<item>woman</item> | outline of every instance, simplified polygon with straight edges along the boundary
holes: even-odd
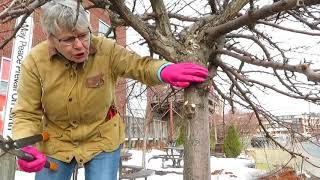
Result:
[[[24,60],[21,67],[21,75],[19,80],[18,99],[13,111],[14,118],[13,135],[14,139],[30,136],[46,131],[50,134],[50,138],[47,142],[38,143],[36,147],[24,147],[24,151],[33,155],[36,160],[29,162],[19,159],[18,164],[21,170],[28,172],[36,172],[36,179],[57,180],[69,180],[76,164],[84,165],[86,180],[107,180],[116,179],[120,155],[120,146],[124,141],[124,125],[118,113],[114,109],[116,80],[120,77],[135,79],[149,85],[153,85],[165,82],[178,87],[187,87],[193,82],[203,82],[209,73],[206,68],[190,63],[172,64],[165,61],[152,59],[148,57],[141,57],[129,51],[106,38],[93,36],[87,15],[82,6],[77,14],[77,2],[72,0],[66,0],[61,3],[54,1],[46,4],[42,19],[42,27],[47,36],[47,40],[35,46]],[[43,167],[47,159],[57,163],[59,167],[58,171],[54,172]]]

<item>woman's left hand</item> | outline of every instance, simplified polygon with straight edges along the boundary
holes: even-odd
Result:
[[[200,83],[205,81],[205,80],[208,75],[208,69],[199,65],[192,63],[187,62],[185,63],[171,64],[167,66],[160,72],[160,76],[163,81],[172,85],[173,86],[184,88],[188,87],[192,82]]]

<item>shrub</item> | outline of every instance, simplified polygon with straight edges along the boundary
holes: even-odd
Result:
[[[179,129],[179,133],[177,138],[176,141],[176,146],[179,146],[184,144],[185,140],[185,129],[183,124]]]
[[[213,152],[211,153],[215,152],[215,142],[216,144],[215,139],[215,132],[213,127],[210,131],[210,152]]]
[[[240,155],[242,147],[240,140],[240,138],[234,125],[232,125],[228,127],[228,130],[226,138],[225,136],[224,145],[224,152],[227,158],[228,157],[234,158]]]

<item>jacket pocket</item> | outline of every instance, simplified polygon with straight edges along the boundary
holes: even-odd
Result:
[[[99,132],[100,136],[102,139],[100,143],[102,149],[106,151],[110,151],[115,149],[119,146],[120,142],[120,131],[119,122],[121,118],[120,118],[119,114],[116,114],[114,117],[98,127]]]
[[[60,140],[63,136],[62,131],[61,133],[57,132],[48,132],[49,134],[49,139],[46,141],[44,141],[39,143],[39,147],[41,150],[43,152],[48,155],[52,155],[56,153],[61,145],[62,145]]]
[[[104,85],[104,75],[105,74],[102,73],[98,74],[98,75],[87,78],[85,84],[87,88],[98,88]]]

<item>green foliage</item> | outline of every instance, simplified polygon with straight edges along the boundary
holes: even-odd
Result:
[[[185,129],[183,124],[179,129],[179,134],[176,140],[176,146],[179,146],[184,144],[185,140]]]
[[[215,132],[213,128],[210,130],[210,151],[213,152],[215,151],[215,142],[216,144],[215,139]]]
[[[241,154],[242,146],[240,140],[240,138],[234,125],[232,125],[228,127],[228,130],[227,135],[224,141],[224,152],[226,156],[227,157],[234,158]]]

